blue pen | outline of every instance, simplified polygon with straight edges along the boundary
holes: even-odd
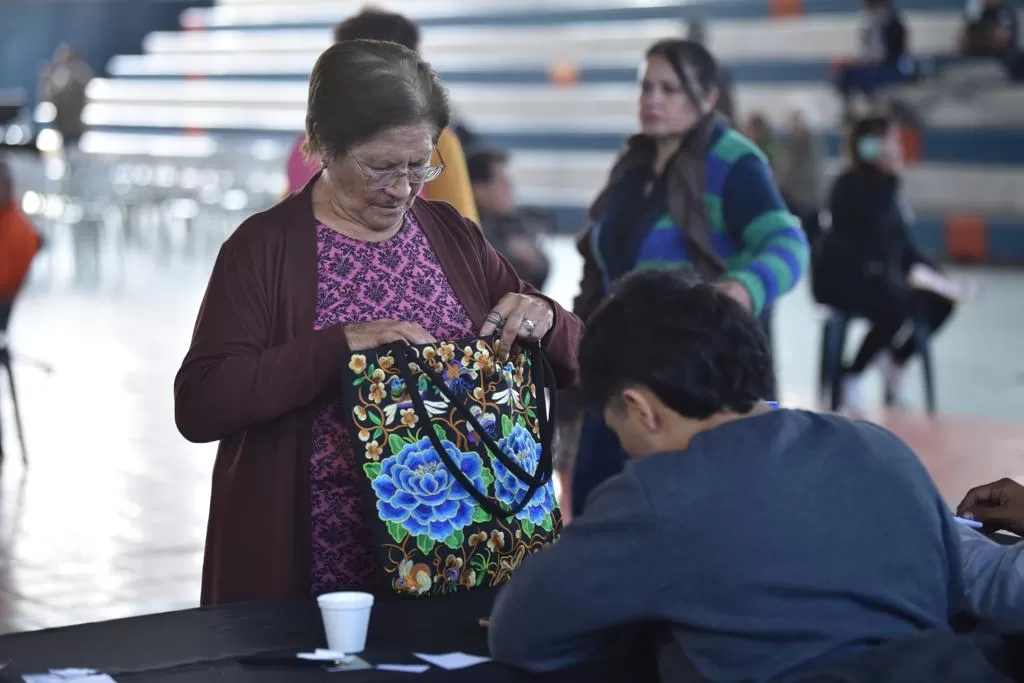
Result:
[[[968,519],[954,515],[954,519],[956,522],[969,527],[973,529],[980,529],[983,527],[983,523],[972,519]]]

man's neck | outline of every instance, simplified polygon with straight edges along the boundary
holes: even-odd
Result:
[[[748,413],[738,413],[730,411],[721,411],[701,420],[682,418],[672,431],[672,435],[666,440],[665,447],[658,450],[671,451],[682,451],[688,449],[694,437],[700,434],[712,431],[720,427],[730,423],[766,414],[773,410],[765,401],[759,401]]]

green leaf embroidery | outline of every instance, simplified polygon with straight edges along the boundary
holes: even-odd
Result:
[[[361,376],[363,377],[359,377],[354,381],[353,386],[358,387],[365,383],[367,380],[365,376]]]
[[[516,416],[515,420],[515,424],[525,429],[527,428],[526,422],[521,414]]]
[[[383,436],[383,430],[379,427],[373,430],[372,434],[372,438],[374,439],[378,439]]]
[[[460,548],[463,544],[465,540],[464,532],[460,530],[454,533],[443,541],[446,546],[454,550]]]
[[[404,449],[406,442],[401,437],[396,434],[390,434],[388,442],[389,447],[393,454],[398,454]]]
[[[542,529],[547,532],[552,532],[554,525],[553,515],[550,512],[544,519],[541,525]]]
[[[501,425],[502,423],[502,437],[508,437],[512,433],[513,429],[513,424],[512,420],[508,414],[502,416]]]
[[[527,519],[528,520],[521,520],[521,526],[524,537],[529,537],[533,535],[535,530],[535,526],[533,522]]]
[[[476,582],[475,586],[477,587],[482,586],[487,576],[487,572],[484,570],[477,571]]]
[[[438,424],[434,424],[433,429],[435,433],[438,438],[443,441],[448,440],[448,436],[445,430],[442,426]]]
[[[495,480],[494,476],[488,468],[484,468],[481,475],[484,485],[485,491]]]
[[[417,547],[420,552],[428,556],[432,551],[436,544],[428,535],[422,535],[417,537],[416,542]]]
[[[490,521],[493,519],[492,515],[483,508],[479,506],[473,509],[472,520],[475,523],[485,523]]]
[[[388,521],[387,526],[389,534],[397,543],[401,543],[404,541],[408,534],[407,530],[399,523]]]
[[[370,422],[377,426],[381,426],[382,422],[381,417],[374,411],[368,411],[368,417]]]
[[[381,471],[381,464],[377,462],[370,462],[363,465],[363,469],[367,476],[371,481],[376,479],[379,475]]]
[[[531,392],[527,391],[528,392],[524,392],[523,399],[523,405],[526,407],[531,406],[532,396]]]

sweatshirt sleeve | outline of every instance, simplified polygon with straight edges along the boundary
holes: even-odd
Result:
[[[658,606],[668,580],[661,575],[663,563],[651,555],[660,545],[655,515],[638,480],[629,471],[604,483],[590,498],[584,514],[567,527],[553,546],[527,558],[498,596],[491,619],[489,641],[492,656],[499,661],[528,671],[539,672],[571,667],[584,661],[599,649],[608,630],[625,624],[657,620],[660,615]],[[622,577],[631,575],[642,570],[645,578],[622,591]]]
[[[253,426],[306,406],[338,381],[349,353],[344,327],[336,326],[309,332],[278,346],[270,346],[272,304],[264,287],[267,279],[254,265],[252,254],[230,239],[222,248],[216,260],[194,330],[192,342],[174,382],[175,420],[181,434],[192,442],[209,442],[223,439]]]
[[[1002,632],[1019,633],[1024,632],[1024,541],[1011,546],[1000,545],[974,530],[957,524],[959,537],[966,594],[965,608],[985,624]]]
[[[742,235],[744,250],[752,257],[743,267],[726,273],[723,277],[737,281],[744,285],[750,294],[755,316],[793,288],[808,270],[809,248],[798,218],[788,211],[765,162],[752,153],[736,161],[727,178],[723,194],[723,217],[727,233],[731,235]]]

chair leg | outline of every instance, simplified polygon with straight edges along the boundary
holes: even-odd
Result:
[[[818,402],[820,406],[824,406],[831,385],[830,368],[831,364],[830,351],[833,343],[831,337],[832,320],[827,320],[822,327],[822,333],[820,355],[820,361],[818,381]]]
[[[913,334],[915,335],[917,348],[921,361],[924,378],[925,399],[927,412],[931,416],[936,415],[936,405],[934,381],[933,367],[929,341],[930,333],[924,325],[915,325]]]
[[[844,373],[843,361],[847,323],[845,319],[829,321],[833,328],[829,335],[833,338],[829,356],[830,365],[829,374],[831,381],[831,399],[830,410],[837,413],[842,407],[842,389]]]
[[[8,379],[10,393],[15,423],[15,429],[17,430],[23,463],[27,467],[28,461],[25,436],[20,414],[19,404],[17,399],[15,383],[12,366],[9,358],[5,360],[5,368]]]

